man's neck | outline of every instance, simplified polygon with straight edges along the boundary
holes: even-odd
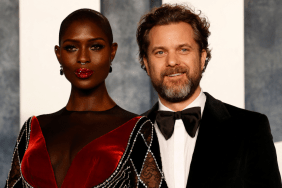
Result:
[[[164,99],[159,95],[159,98],[162,104],[168,108],[176,112],[179,111],[181,111],[195,100],[199,95],[201,91],[201,89],[199,85],[198,87],[195,91],[193,95],[191,97],[184,101],[178,102],[173,102],[175,103],[167,101]]]

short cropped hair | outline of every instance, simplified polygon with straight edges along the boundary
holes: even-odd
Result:
[[[111,27],[109,22],[107,18],[99,12],[95,11],[96,10],[89,9],[83,8],[85,9],[79,9],[73,12],[66,17],[62,22],[60,27],[59,36],[59,46],[62,38],[62,37],[67,29],[74,21],[78,21],[82,20],[87,19],[94,22],[95,24],[96,22],[99,26],[105,33],[108,38],[110,45],[112,44],[113,40],[113,36]]]
[[[205,17],[200,17],[201,13],[197,14],[191,8],[186,5],[182,5],[174,4],[176,5],[167,4],[163,4],[161,7],[152,9],[150,12],[141,17],[136,33],[137,41],[139,48],[139,60],[142,69],[147,70],[144,64],[143,57],[148,58],[147,52],[150,42],[148,38],[149,32],[154,26],[167,25],[175,23],[184,22],[189,24],[192,28],[194,32],[194,39],[199,47],[200,55],[203,49],[207,52],[207,57],[205,62],[205,66],[202,72],[204,72],[206,68],[211,57],[211,51],[208,47],[208,38],[210,35],[209,29],[210,25],[208,21]]]

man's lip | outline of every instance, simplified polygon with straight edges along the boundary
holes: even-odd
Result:
[[[77,68],[75,72],[74,72],[78,78],[86,78],[90,77],[93,73],[93,71],[89,69],[85,68],[78,68],[78,70]]]
[[[178,73],[173,73],[165,75],[165,76],[170,77],[170,75],[181,74],[179,75],[176,76],[183,76],[182,75],[186,73],[184,72],[176,72]],[[175,76],[173,76],[171,77],[177,77]]]

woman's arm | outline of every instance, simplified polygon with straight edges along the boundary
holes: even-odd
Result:
[[[29,138],[30,127],[31,119],[33,118],[29,118],[22,127],[15,146],[13,155],[12,160],[11,168],[8,174],[8,177],[6,183],[5,188],[16,187],[21,187],[23,186],[22,175],[20,165],[21,167],[21,162],[28,144]]]

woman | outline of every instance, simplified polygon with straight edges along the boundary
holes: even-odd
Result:
[[[71,84],[71,93],[67,105],[60,111],[50,114],[31,117],[24,125],[18,138],[13,157],[11,170],[8,177],[6,187],[95,187],[138,187],[138,176],[135,172],[131,155],[134,154],[133,158],[139,160],[138,152],[131,152],[136,142],[138,134],[152,134],[152,124],[144,117],[140,117],[117,106],[108,94],[105,84],[105,79],[112,70],[111,65],[117,51],[117,43],[113,43],[113,38],[111,28],[107,19],[101,13],[88,9],[81,9],[72,13],[64,19],[60,27],[59,40],[59,46],[55,46],[55,53],[61,66],[60,75],[64,74]],[[140,158],[140,165],[144,162],[145,155]],[[146,142],[151,142],[149,137]]]

